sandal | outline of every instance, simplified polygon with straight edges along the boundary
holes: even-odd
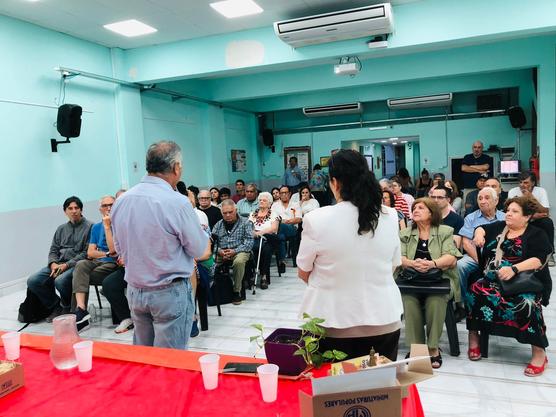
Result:
[[[539,376],[543,374],[548,363],[548,360],[546,356],[543,365],[539,366],[532,365],[531,363],[528,364],[524,371],[525,376],[534,377]]]
[[[477,361],[481,359],[482,359],[481,350],[480,352],[480,347],[477,347],[473,348],[469,348],[468,351],[468,356],[469,360],[473,361]]]
[[[437,356],[432,356],[430,357],[432,369],[438,369],[442,366],[442,362],[443,362],[441,354],[441,351],[440,348]]]

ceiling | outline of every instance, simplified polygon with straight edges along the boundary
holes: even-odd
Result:
[[[276,21],[381,3],[386,0],[254,0],[265,10],[261,14],[233,19],[227,19],[216,12],[209,5],[213,0],[40,0],[33,2],[26,0],[0,0],[0,13],[79,38],[91,41],[105,46],[126,49],[234,32],[254,28],[270,26]],[[157,33],[133,38],[127,38],[106,30],[103,25],[129,19],[136,19],[158,29]],[[391,0],[393,6],[420,0]]]

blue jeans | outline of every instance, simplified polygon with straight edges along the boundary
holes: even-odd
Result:
[[[187,349],[194,313],[194,302],[191,284],[188,278],[163,286],[151,288],[138,288],[128,285],[127,295],[131,312],[131,317],[135,325],[133,341],[134,345],[140,345],[182,349]]]
[[[468,283],[468,279],[471,274],[479,269],[479,265],[475,262],[473,258],[466,254],[457,261],[457,270],[459,275],[461,290],[462,300],[465,302],[469,292]]]
[[[72,278],[74,268],[70,268],[65,271],[55,278],[50,277],[51,271],[50,267],[44,267],[36,273],[30,276],[27,281],[27,286],[40,300],[45,307],[52,309],[61,304],[62,307],[69,308],[71,304],[72,288]],[[60,297],[56,294],[56,290],[58,290]]]
[[[279,254],[281,262],[286,258],[286,239],[297,236],[297,229],[294,225],[281,223],[279,227],[279,231],[278,232],[280,241]]]

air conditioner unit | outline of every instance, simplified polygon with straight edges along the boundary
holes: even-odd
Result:
[[[358,102],[353,103],[349,103],[336,105],[325,106],[309,107],[304,107],[303,110],[304,115],[308,117],[313,117],[328,116],[348,114],[355,114],[362,113],[363,109],[362,103]]]
[[[387,99],[387,106],[391,109],[397,110],[402,109],[409,109],[422,108],[437,107],[448,106],[452,104],[453,98],[453,93],[447,93],[445,94],[440,94],[436,95],[412,97],[395,99]]]
[[[281,40],[295,48],[304,46],[369,36],[390,34],[393,30],[393,22],[392,9],[389,3],[381,4],[312,16],[276,22],[274,24],[275,33]]]

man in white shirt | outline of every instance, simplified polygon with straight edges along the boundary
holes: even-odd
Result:
[[[281,221],[278,233],[280,241],[280,260],[279,265],[280,273],[285,272],[286,242],[287,238],[297,237],[297,226],[302,220],[302,213],[299,204],[290,201],[291,195],[289,187],[287,185],[283,185],[280,189],[280,200],[273,203],[271,209],[272,213],[281,218]],[[291,256],[294,258],[294,267],[295,265],[295,255]],[[291,252],[295,254],[295,249]]]
[[[546,232],[550,242],[554,246],[554,226],[553,222],[549,216],[549,201],[547,191],[543,188],[537,185],[537,181],[535,173],[531,171],[523,171],[519,176],[519,186],[511,189],[508,193],[508,199],[523,196],[531,196],[537,200],[539,204],[536,212],[532,217],[531,222],[536,226],[542,229]],[[552,254],[549,258],[549,266],[555,266],[555,262]]]

